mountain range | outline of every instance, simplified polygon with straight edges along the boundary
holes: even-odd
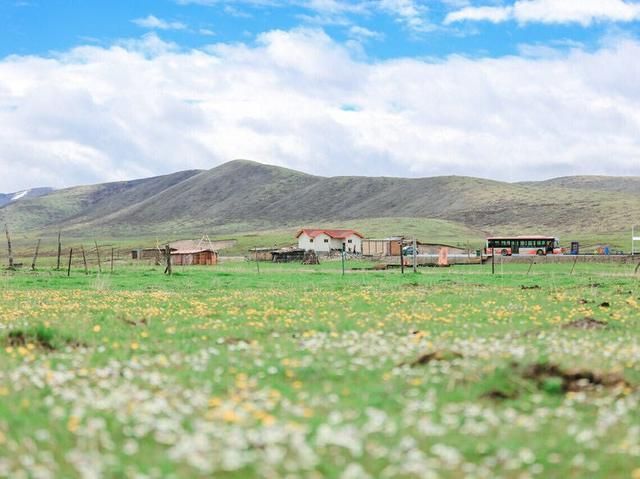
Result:
[[[363,176],[324,177],[244,160],[235,160],[209,170],[191,170],[150,178],[53,190],[39,189],[30,190],[15,201],[17,194],[0,195],[0,215],[15,231],[34,232],[63,230],[73,235],[134,237],[156,234],[198,233],[210,229],[221,231],[248,231],[318,223],[341,225],[369,218],[388,218],[391,226],[395,218],[425,218],[450,221],[487,234],[545,233],[562,234],[609,234],[628,230],[634,221],[640,223],[640,177],[574,176],[535,182],[510,183],[478,178],[451,176],[424,178],[369,177]]]

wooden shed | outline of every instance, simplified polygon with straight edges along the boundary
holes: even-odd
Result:
[[[272,252],[272,261],[277,263],[302,262],[304,258],[305,254],[305,250],[300,248],[284,248],[277,251]]]
[[[272,253],[280,250],[279,248],[269,247],[257,247],[249,249],[249,259],[255,261],[267,261],[272,262]]]
[[[139,248],[131,251],[131,256],[133,260],[148,260],[159,261],[162,257],[163,251],[158,248]]]
[[[171,252],[171,260],[173,265],[180,265],[184,266],[189,265],[214,265],[218,263],[218,253],[211,249],[194,249],[190,250],[184,249],[186,250],[176,250]]]
[[[367,256],[381,257],[384,256],[399,256],[403,241],[403,237],[389,237],[391,238],[377,239],[366,239],[362,240],[362,255]]]

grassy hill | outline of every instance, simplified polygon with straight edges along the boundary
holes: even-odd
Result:
[[[40,188],[36,188],[10,193],[0,193],[0,207],[4,206],[14,201],[22,201],[25,199],[39,197],[50,193],[54,189],[46,187],[42,187]]]
[[[12,230],[30,237],[62,231],[72,237],[132,239],[145,238],[172,238],[203,234],[247,237],[246,243],[281,243],[302,225],[346,226],[358,228],[371,237],[395,234],[418,235],[422,238],[457,243],[472,241],[479,242],[487,234],[548,233],[571,239],[608,242],[623,246],[630,226],[634,221],[640,223],[640,177],[567,177],[539,182],[511,183],[457,176],[411,179],[378,177],[323,177],[238,159],[207,171],[191,170],[153,178],[63,189],[38,198],[26,198],[0,208],[0,216],[11,225]],[[264,236],[266,241],[254,241],[251,235]]]

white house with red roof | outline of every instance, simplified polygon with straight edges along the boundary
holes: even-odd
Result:
[[[362,253],[362,240],[364,236],[355,230],[349,229],[305,229],[299,231],[296,236],[298,240],[298,248],[306,250],[313,250],[317,253],[329,253],[333,250],[343,250],[353,253]]]

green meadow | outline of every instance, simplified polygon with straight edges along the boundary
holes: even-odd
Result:
[[[571,275],[571,265],[498,265],[494,276],[489,265],[418,269],[419,273],[371,270],[372,263],[348,261],[344,276],[337,260],[311,266],[246,262],[227,262],[214,267],[176,267],[171,278],[158,266],[118,261],[113,273],[98,274],[94,265],[87,275],[75,262],[70,273],[52,270],[48,259],[38,271],[2,271],[0,284],[0,477],[159,478],[173,477],[270,478],[640,478],[640,275],[634,274],[635,265],[578,263]]]

